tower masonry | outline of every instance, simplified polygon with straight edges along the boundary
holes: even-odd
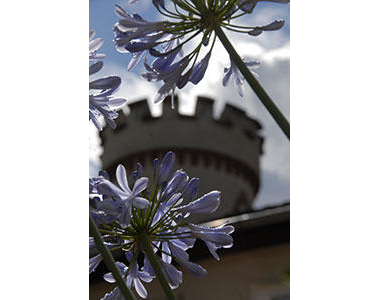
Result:
[[[263,138],[259,134],[262,127],[257,121],[246,116],[245,112],[230,105],[226,105],[219,119],[213,119],[213,100],[205,97],[198,97],[194,116],[188,116],[180,114],[177,109],[178,99],[175,97],[176,109],[171,109],[169,98],[164,101],[162,115],[158,117],[153,117],[150,112],[147,101],[145,100],[129,104],[130,112],[127,116],[121,112],[119,117],[116,121],[118,127],[113,130],[108,126],[100,133],[104,150],[102,156],[103,168],[108,171],[110,175],[114,176],[116,168],[120,162],[125,166],[129,176],[136,168],[137,161],[143,164],[143,176],[152,176],[152,162],[154,158],[162,159],[163,155],[170,150],[176,152],[176,161],[173,169],[182,169],[191,177],[200,177],[200,189],[198,197],[213,190],[218,190],[222,192],[221,205],[214,214],[190,216],[194,222],[202,222],[242,213],[251,210],[252,204],[260,185],[260,173],[259,160],[262,153]]]

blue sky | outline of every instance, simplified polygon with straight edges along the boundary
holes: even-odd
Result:
[[[245,86],[245,94],[243,98],[236,95],[236,88],[231,85],[225,89],[221,84],[223,66],[228,60],[228,56],[219,42],[214,49],[205,78],[196,86],[190,85],[181,90],[178,95],[187,99],[195,99],[197,95],[204,95],[218,100],[214,114],[220,114],[225,103],[229,103],[245,110],[248,115],[260,121],[264,128],[262,133],[265,139],[264,152],[261,162],[262,174],[262,187],[255,203],[255,207],[260,207],[277,204],[287,201],[290,197],[290,152],[289,143],[249,87]],[[286,116],[290,117],[289,103],[290,99],[290,56],[289,52],[290,28],[290,5],[285,5],[267,2],[258,2],[254,14],[238,19],[238,24],[253,26],[267,24],[275,19],[285,19],[285,25],[281,30],[274,32],[266,32],[257,37],[253,37],[243,34],[226,32],[241,56],[259,60],[261,64],[256,71],[259,75],[258,79]],[[160,16],[152,5],[150,0],[140,0],[133,4],[128,4],[128,1],[100,0],[90,0],[89,14],[90,28],[96,30],[96,37],[104,38],[104,43],[99,52],[106,54],[104,68],[95,76],[119,75],[122,79],[122,85],[116,95],[127,98],[129,103],[148,97],[151,107],[153,96],[160,84],[149,83],[140,78],[141,67],[137,67],[131,72],[125,71],[131,56],[117,52],[114,46],[112,27],[117,21],[117,17],[114,12],[114,5],[118,4],[130,13],[139,13],[145,20],[158,20]],[[95,164],[99,163],[98,157],[101,152],[96,131],[91,128],[90,147],[90,155]],[[182,110],[190,114],[193,108],[193,104],[190,100]],[[159,114],[159,106],[154,106],[152,110]]]

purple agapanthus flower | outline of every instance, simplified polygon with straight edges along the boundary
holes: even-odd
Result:
[[[231,247],[233,242],[231,235],[234,229],[230,224],[211,228],[201,225],[195,225],[190,222],[190,216],[196,214],[210,214],[218,208],[221,197],[220,191],[213,191],[197,198],[199,187],[199,178],[191,178],[182,170],[172,171],[176,154],[168,152],[160,163],[156,158],[153,163],[154,174],[150,180],[146,177],[142,177],[142,166],[138,164],[137,171],[130,176],[134,183],[130,189],[125,166],[119,165],[116,171],[117,185],[110,181],[106,173],[94,178],[90,182],[92,196],[96,196],[96,205],[92,213],[99,221],[98,225],[101,232],[103,226],[106,234],[113,239],[119,239],[118,247],[125,252],[128,264],[118,262],[117,264],[125,278],[127,285],[135,290],[144,299],[147,295],[147,291],[142,282],[150,282],[155,276],[155,272],[140,245],[139,238],[141,233],[146,234],[156,255],[162,271],[171,287],[176,289],[182,282],[182,272],[172,265],[173,260],[179,265],[179,269],[186,271],[195,276],[205,276],[207,272],[203,267],[196,263],[191,261],[187,250],[193,247],[197,240],[202,240],[206,245],[215,259],[220,260],[216,251],[220,248]],[[90,271],[93,271],[101,259],[95,252],[90,259]],[[106,295],[104,299],[118,299],[119,292],[117,287],[112,293]],[[109,273],[103,277],[109,282],[114,282],[113,276]],[[113,241],[111,247],[117,247],[117,243]],[[108,217],[108,223],[104,222]]]
[[[129,71],[142,61],[146,70],[141,76],[149,81],[158,81],[162,84],[154,99],[155,103],[162,102],[170,93],[173,108],[173,96],[176,90],[184,88],[188,83],[197,84],[204,78],[217,36],[214,32],[215,25],[231,31],[248,34],[250,36],[257,36],[266,31],[280,30],[284,25],[284,20],[276,20],[266,25],[260,26],[243,26],[234,23],[237,18],[252,12],[257,3],[264,0],[243,0],[231,2],[231,0],[191,1],[172,0],[172,5],[165,5],[164,0],[152,0],[156,9],[168,19],[163,21],[151,22],[145,20],[137,14],[129,14],[117,4],[115,12],[120,19],[114,26],[115,44],[118,51],[131,54],[132,58],[128,66]],[[243,95],[242,79],[239,71],[234,70],[237,66],[231,66],[231,72],[226,78],[234,74],[239,95]],[[188,48],[190,42],[196,41],[191,51],[184,53],[184,47]],[[278,3],[289,3],[289,0],[265,0]],[[138,0],[131,0],[132,4]]]
[[[222,82],[223,86],[227,86],[229,82],[232,76],[237,87],[238,93],[242,98],[244,94],[244,88],[243,84],[244,78],[243,76],[237,67],[232,61],[230,57],[230,66],[223,69],[225,74]],[[258,76],[259,75],[252,71],[252,69],[254,69],[258,67],[260,63],[256,61],[251,61],[244,59],[243,60],[246,65],[257,78]]]
[[[117,90],[121,83],[121,77],[115,76],[106,77],[89,82],[89,119],[96,127],[100,132],[102,129],[101,118],[104,118],[107,124],[108,124],[113,128],[117,127],[114,119],[118,118],[118,113],[114,110],[125,104],[126,100],[122,98],[112,98],[112,94]],[[98,54],[97,51],[103,44],[103,40],[99,38],[94,39],[95,33],[92,29],[89,34],[89,58],[90,62],[89,71],[89,75],[93,75],[102,69],[104,63],[99,59],[103,59],[106,55],[102,54]]]
[[[187,67],[189,63],[190,57],[186,56],[178,61],[172,64],[158,70],[151,67],[146,68],[150,72],[142,73],[142,77],[150,81],[163,81],[164,83],[158,91],[154,99],[154,103],[158,103],[164,100],[167,95],[172,92],[172,96],[178,84],[178,80],[183,72]]]
[[[152,281],[155,276],[151,276],[148,272],[142,270],[138,270],[138,265],[136,261],[133,261],[128,268],[124,263],[120,262],[116,262],[116,266],[120,269],[122,276],[128,275],[126,281],[127,286],[130,288],[134,288],[137,292],[142,298],[147,298],[147,292],[141,281],[147,282],[148,283]],[[116,282],[111,272],[104,275],[105,280],[110,283],[114,283]]]
[[[126,170],[122,164],[117,167],[116,174],[117,180],[119,187],[107,180],[104,181],[99,184],[99,188],[103,194],[114,199],[114,198],[119,201],[113,201],[114,204],[112,205],[110,210],[114,211],[117,214],[119,214],[119,221],[121,226],[124,227],[128,226],[131,219],[132,212],[132,208],[134,207],[143,209],[149,205],[149,201],[143,197],[140,196],[141,192],[145,190],[147,186],[148,182],[148,177],[142,177],[136,180],[132,189],[130,189],[128,184]]]

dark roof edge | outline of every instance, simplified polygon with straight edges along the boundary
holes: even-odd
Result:
[[[202,225],[209,227],[213,227],[218,226],[225,223],[235,226],[237,228],[241,228],[245,229],[276,224],[290,220],[290,202],[282,205],[274,207],[271,207],[260,210],[245,213],[238,215],[215,220],[203,223]]]

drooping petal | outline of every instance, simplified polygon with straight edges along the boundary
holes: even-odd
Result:
[[[128,267],[124,264],[121,262],[115,262],[115,264],[118,268],[123,276],[124,275],[125,275],[127,271]],[[106,273],[103,277],[105,280],[106,281],[110,283],[115,283],[116,281],[112,273],[113,272],[108,272],[110,273]]]
[[[233,233],[235,229],[234,230],[234,226],[230,225],[227,225],[227,223],[225,223],[217,227],[208,227],[192,224],[193,223],[189,223],[187,224],[190,229],[194,231],[202,231],[219,232],[229,234]]]
[[[197,84],[202,80],[207,69],[211,52],[209,52],[199,63],[194,66],[193,71],[191,74],[190,80],[193,84]]]
[[[162,269],[164,274],[167,279],[170,286],[174,289],[178,287],[182,282],[182,272],[177,270],[173,265],[163,262],[162,263]]]
[[[213,191],[196,200],[184,206],[178,207],[173,210],[177,210],[181,212],[185,215],[187,213],[211,213],[215,211],[218,207],[220,203],[220,194],[222,194],[218,191]]]
[[[177,260],[177,261],[185,270],[189,272],[193,275],[197,277],[202,277],[206,275],[207,273],[206,269],[205,269],[201,266],[195,263],[191,262],[187,260]]]
[[[135,197],[133,200],[133,205],[138,208],[142,208],[141,209],[145,208],[150,204],[149,200],[146,199],[141,197]]]
[[[89,44],[89,51],[92,52],[96,51],[97,50],[101,47],[103,43],[103,39],[99,38],[97,38],[95,39],[90,41]]]
[[[118,220],[122,228],[126,228],[130,223],[131,219],[131,210],[132,206],[130,202],[126,202],[123,208],[122,212],[119,217]]]
[[[141,52],[137,52],[133,54],[132,59],[131,59],[127,68],[128,71],[132,70],[140,61],[142,59],[143,55],[146,52],[144,51],[139,51]]]
[[[99,254],[89,259],[89,274],[90,274],[95,271],[95,270],[99,264],[102,260],[102,258],[101,254]]]
[[[122,98],[111,98],[110,100],[109,98],[108,105],[112,107],[112,108],[121,106],[125,104],[126,103],[126,99]]]
[[[278,30],[282,28],[284,24],[284,20],[276,20],[264,26],[260,26],[256,27],[247,33],[250,35],[256,36],[261,34],[264,31],[273,31]]]
[[[114,91],[121,83],[121,81],[120,77],[116,76],[109,76],[107,77],[98,79],[90,82],[89,87],[90,89],[105,90],[110,89]]]
[[[282,28],[284,24],[284,20],[276,20],[271,23],[267,25],[263,26],[261,26],[261,29],[265,31],[273,31],[278,30]]]
[[[147,296],[148,295],[146,290],[142,283],[141,282],[139,278],[136,278],[134,281],[134,287],[139,296],[145,299]]]
[[[156,71],[163,71],[167,69],[172,63],[176,57],[179,52],[181,48],[179,47],[174,51],[164,56],[160,57],[158,57],[152,64],[152,68]],[[171,48],[166,49],[169,51],[170,49]],[[172,45],[173,47],[173,42]]]
[[[166,263],[171,263],[172,260],[170,248],[168,242],[162,242],[162,260]]]
[[[251,30],[248,32],[249,35],[256,36],[260,35],[263,31],[261,28],[255,28]]]
[[[186,250],[190,248],[185,242],[179,239],[172,239],[170,242],[170,244],[174,244],[176,248],[177,247],[183,249],[181,250]]]
[[[118,287],[116,287],[109,293],[105,294],[105,296],[100,300],[124,300],[124,298],[121,292]]]
[[[177,259],[183,261],[189,260],[189,256],[184,250],[173,243],[169,242],[168,241],[171,251],[172,255]]]
[[[227,234],[220,232],[212,232],[196,231],[192,231],[191,234],[195,237],[204,240],[208,241],[217,245],[224,246],[226,246],[233,243],[233,240],[231,236]]]
[[[228,68],[224,77],[222,81],[223,86],[227,86],[230,78],[232,74],[232,69],[230,68]]]
[[[103,62],[102,61],[98,61],[94,63],[89,67],[89,75],[91,75],[99,71],[100,71],[103,66]]]
[[[207,247],[214,258],[218,261],[220,260],[219,256],[216,252],[216,251],[218,247],[214,244],[210,242],[206,241],[204,241]]]
[[[150,282],[156,277],[150,274],[145,270],[142,271],[138,271],[138,274],[139,278],[145,282],[149,283]]]

